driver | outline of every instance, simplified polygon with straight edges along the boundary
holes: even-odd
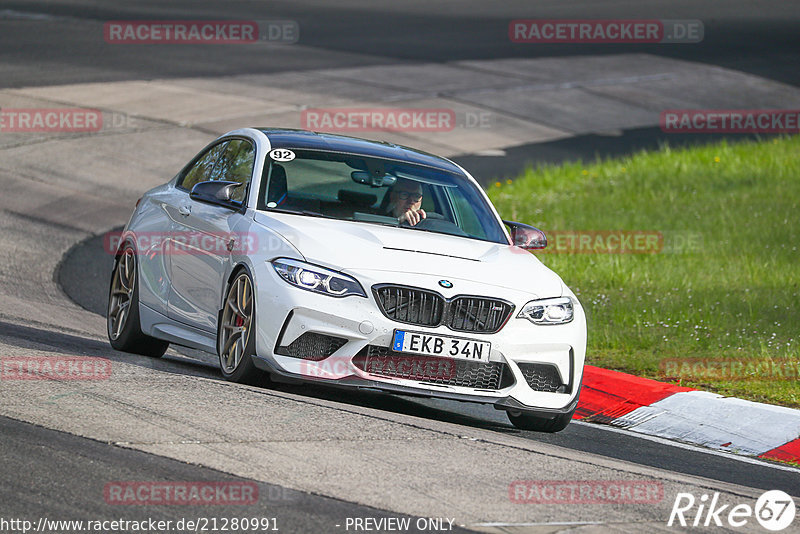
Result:
[[[399,178],[393,186],[389,193],[390,197],[390,201],[387,207],[387,214],[397,218],[399,223],[407,222],[409,225],[414,226],[427,217],[426,212],[421,208],[422,198],[422,188],[420,183],[404,178]]]

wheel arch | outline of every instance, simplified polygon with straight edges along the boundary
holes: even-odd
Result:
[[[128,244],[133,250],[135,255],[139,253],[136,246],[136,241],[133,236],[133,232],[128,231],[121,233],[119,242],[114,253],[114,257],[115,267],[121,256],[123,252]]]

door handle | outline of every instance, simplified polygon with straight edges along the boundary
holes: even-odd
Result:
[[[181,215],[186,216],[190,215],[191,213],[191,205],[185,205],[179,207],[178,211]]]

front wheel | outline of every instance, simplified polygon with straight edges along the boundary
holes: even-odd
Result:
[[[155,357],[162,357],[170,343],[149,336],[143,333],[140,325],[136,260],[136,252],[128,245],[119,257],[113,271],[110,285],[107,315],[107,333],[111,345],[115,350]]]
[[[255,384],[262,378],[262,374],[255,366],[252,360],[252,356],[255,352],[255,336],[253,332],[255,325],[255,303],[252,280],[248,272],[243,269],[233,280],[228,289],[218,328],[217,345],[221,371],[226,379],[233,382]]]

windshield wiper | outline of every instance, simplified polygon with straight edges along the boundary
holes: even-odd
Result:
[[[263,211],[268,212],[278,212],[282,213],[303,215],[313,217],[326,218],[333,219],[337,219],[337,218],[317,212],[306,210],[299,211],[286,209],[282,208],[268,208]]]
[[[351,219],[341,219],[354,222],[371,224],[384,226],[396,228],[400,227],[399,223],[394,223],[382,222],[373,220]]]

